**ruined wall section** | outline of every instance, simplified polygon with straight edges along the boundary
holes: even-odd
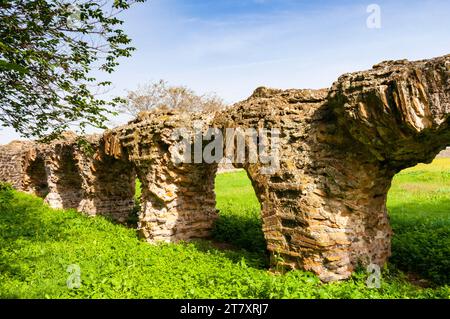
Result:
[[[272,174],[268,175],[261,174],[262,162],[250,163],[248,158],[241,166],[247,171],[261,205],[263,227],[268,249],[272,254],[274,260],[283,260],[283,264],[296,268],[303,259],[308,250],[320,250],[316,240],[307,232],[308,222],[306,215],[317,212],[310,207],[306,211],[302,208],[301,203],[305,193],[316,182],[304,173],[307,163],[307,152],[310,148],[306,141],[310,128],[310,124],[315,112],[322,107],[328,94],[328,90],[289,90],[285,91],[263,88],[258,88],[249,99],[236,105],[228,112],[215,119],[223,128],[238,127],[244,130],[251,128],[256,130],[263,129],[281,129],[279,150],[280,168]]]
[[[178,129],[182,128],[191,129],[196,121],[207,127],[212,118],[199,115],[189,115],[172,112],[156,112],[144,114],[128,125],[107,133],[108,153],[121,157],[125,156],[135,167],[137,175],[141,183],[141,211],[139,216],[138,229],[141,235],[149,242],[172,242],[209,236],[217,215],[215,205],[214,182],[217,164],[174,163],[173,156],[179,137],[175,134]]]
[[[45,198],[45,201],[50,207],[60,209],[78,209],[83,196],[82,182],[79,165],[79,158],[77,155],[77,136],[72,133],[66,133],[60,138],[49,144],[43,144],[37,145],[37,150],[38,156],[44,159],[47,179],[48,193]]]
[[[33,193],[33,182],[27,174],[27,168],[30,162],[32,162],[36,156],[35,143],[28,141],[14,141],[6,145],[0,146],[0,181],[10,183],[16,189]],[[39,183],[43,181],[35,181]]]
[[[1,180],[12,183],[16,189],[31,193],[43,198],[50,207],[60,209],[74,209],[92,216],[97,215],[107,216],[119,222],[123,223],[127,221],[134,209],[135,181],[136,177],[133,165],[128,161],[115,158],[106,154],[104,138],[100,135],[84,136],[85,148],[80,145],[78,136],[70,132],[66,132],[58,139],[48,144],[29,142],[14,142],[0,148],[0,172]]]
[[[81,149],[77,146],[75,156],[77,159],[79,172],[82,182],[82,187],[83,192],[82,199],[78,206],[78,210],[93,216],[99,215],[106,216],[121,223],[125,223],[131,219],[135,204],[134,198],[136,189],[136,175],[134,167],[130,162],[122,158],[117,158],[106,153],[105,136],[96,135],[87,137],[89,148]]]

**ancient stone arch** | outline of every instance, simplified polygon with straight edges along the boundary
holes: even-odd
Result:
[[[189,128],[184,133],[192,143],[186,146],[200,149],[200,153],[206,149],[207,143],[195,143],[197,138],[204,140],[210,127],[222,132],[226,141],[234,140],[227,129],[279,130],[276,169],[268,174],[261,173],[267,163],[250,161],[248,156],[234,164],[247,170],[261,205],[263,228],[269,252],[279,257],[272,261],[290,267],[314,271],[324,282],[348,278],[358,265],[372,263],[382,266],[390,255],[391,232],[386,206],[386,198],[393,176],[401,170],[421,162],[429,162],[450,143],[450,55],[438,58],[422,61],[389,61],[378,64],[372,70],[342,75],[329,90],[282,90],[258,88],[251,97],[218,114],[182,114],[172,111],[145,113],[127,125],[106,132],[102,135],[84,137],[91,146],[90,151],[81,147],[78,137],[69,134],[47,145],[30,142],[12,143],[0,149],[0,179],[11,182],[17,189],[38,193],[44,184],[47,188],[46,201],[53,207],[74,208],[91,215],[107,215],[121,222],[125,221],[132,209],[136,175],[142,183],[142,196],[138,227],[140,234],[150,242],[172,242],[208,236],[216,217],[214,186],[217,163],[197,159],[191,154],[191,163],[173,161],[178,150],[181,128]],[[42,181],[43,173],[29,174],[44,162],[46,183]],[[270,135],[267,142],[274,142],[275,136]]]

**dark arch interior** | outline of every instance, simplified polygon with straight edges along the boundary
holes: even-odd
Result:
[[[60,165],[56,173],[58,178],[58,182],[56,186],[61,197],[62,204],[64,208],[77,208],[82,198],[82,181],[72,149],[68,148],[62,150]]]
[[[92,184],[94,188],[94,192],[89,193],[86,197],[91,198],[94,206],[96,214],[104,216],[117,223],[124,224],[131,224],[136,221],[133,215],[135,203],[136,173],[130,162],[116,159],[116,158],[102,154],[101,158],[93,161],[93,170],[94,178],[88,178],[87,182]]]
[[[28,167],[26,171],[27,175],[29,179],[30,190],[36,195],[44,199],[47,194],[49,190],[47,180],[47,176],[44,159],[38,156]]]

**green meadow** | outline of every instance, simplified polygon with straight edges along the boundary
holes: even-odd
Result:
[[[217,205],[221,215],[215,226],[212,240],[189,243],[151,245],[140,240],[134,229],[115,224],[102,217],[89,218],[71,210],[53,210],[44,205],[42,199],[14,191],[3,185],[0,189],[0,298],[450,298],[450,159],[436,159],[431,165],[420,165],[402,172],[395,177],[388,201],[389,212],[394,235],[392,246],[392,257],[382,271],[381,289],[367,288],[367,274],[362,270],[356,272],[348,281],[326,284],[321,283],[315,275],[302,271],[292,271],[282,274],[269,271],[267,254],[261,227],[259,205],[245,172],[240,171],[218,175],[216,181]],[[74,272],[70,265],[79,267],[80,288],[69,288]]]

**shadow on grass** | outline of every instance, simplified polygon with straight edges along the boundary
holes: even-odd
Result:
[[[269,266],[269,259],[267,254],[259,252],[252,252],[244,249],[240,249],[234,246],[225,246],[220,243],[213,241],[202,239],[198,239],[190,242],[192,244],[193,244],[198,251],[214,255],[219,255],[228,259],[234,263],[241,264],[241,266],[244,262],[246,266],[258,269],[267,269]]]
[[[254,267],[260,269],[269,268],[270,264],[270,260],[262,228],[262,222],[259,216],[259,210],[251,211],[251,209],[245,209],[236,214],[233,210],[227,209],[219,213],[219,217],[215,223],[212,234],[213,235],[212,242],[207,243],[203,242],[198,248],[203,250],[214,249],[218,249],[222,251],[226,257],[234,262],[240,262],[244,259],[248,266]]]
[[[61,231],[61,222],[57,220],[51,222],[42,220],[43,216],[40,212],[46,208],[43,204],[42,199],[29,196],[23,198],[18,194],[3,202],[0,206],[0,273],[7,276],[13,276],[22,280],[26,280],[23,265],[23,257],[19,255],[19,251],[31,243],[41,243],[49,241],[53,242],[64,240],[65,235]],[[37,253],[26,256],[27,260],[31,264],[41,256]],[[1,191],[0,197],[8,196],[5,191]]]
[[[213,231],[213,236],[216,241],[221,242],[228,243],[239,249],[244,249],[250,252],[257,253],[263,255],[267,255],[266,247],[266,243],[262,229],[262,223],[260,218],[258,218],[259,211],[250,213],[246,212],[242,214],[231,213],[229,212],[219,214],[219,217],[215,223]]]
[[[390,206],[390,218],[394,234],[392,242],[392,255],[389,261],[399,269],[407,272],[411,272],[429,280],[436,285],[450,285],[450,199],[442,199],[432,203],[410,203],[402,205]],[[433,207],[439,207],[439,211],[445,212],[449,212],[449,214],[434,213]]]

